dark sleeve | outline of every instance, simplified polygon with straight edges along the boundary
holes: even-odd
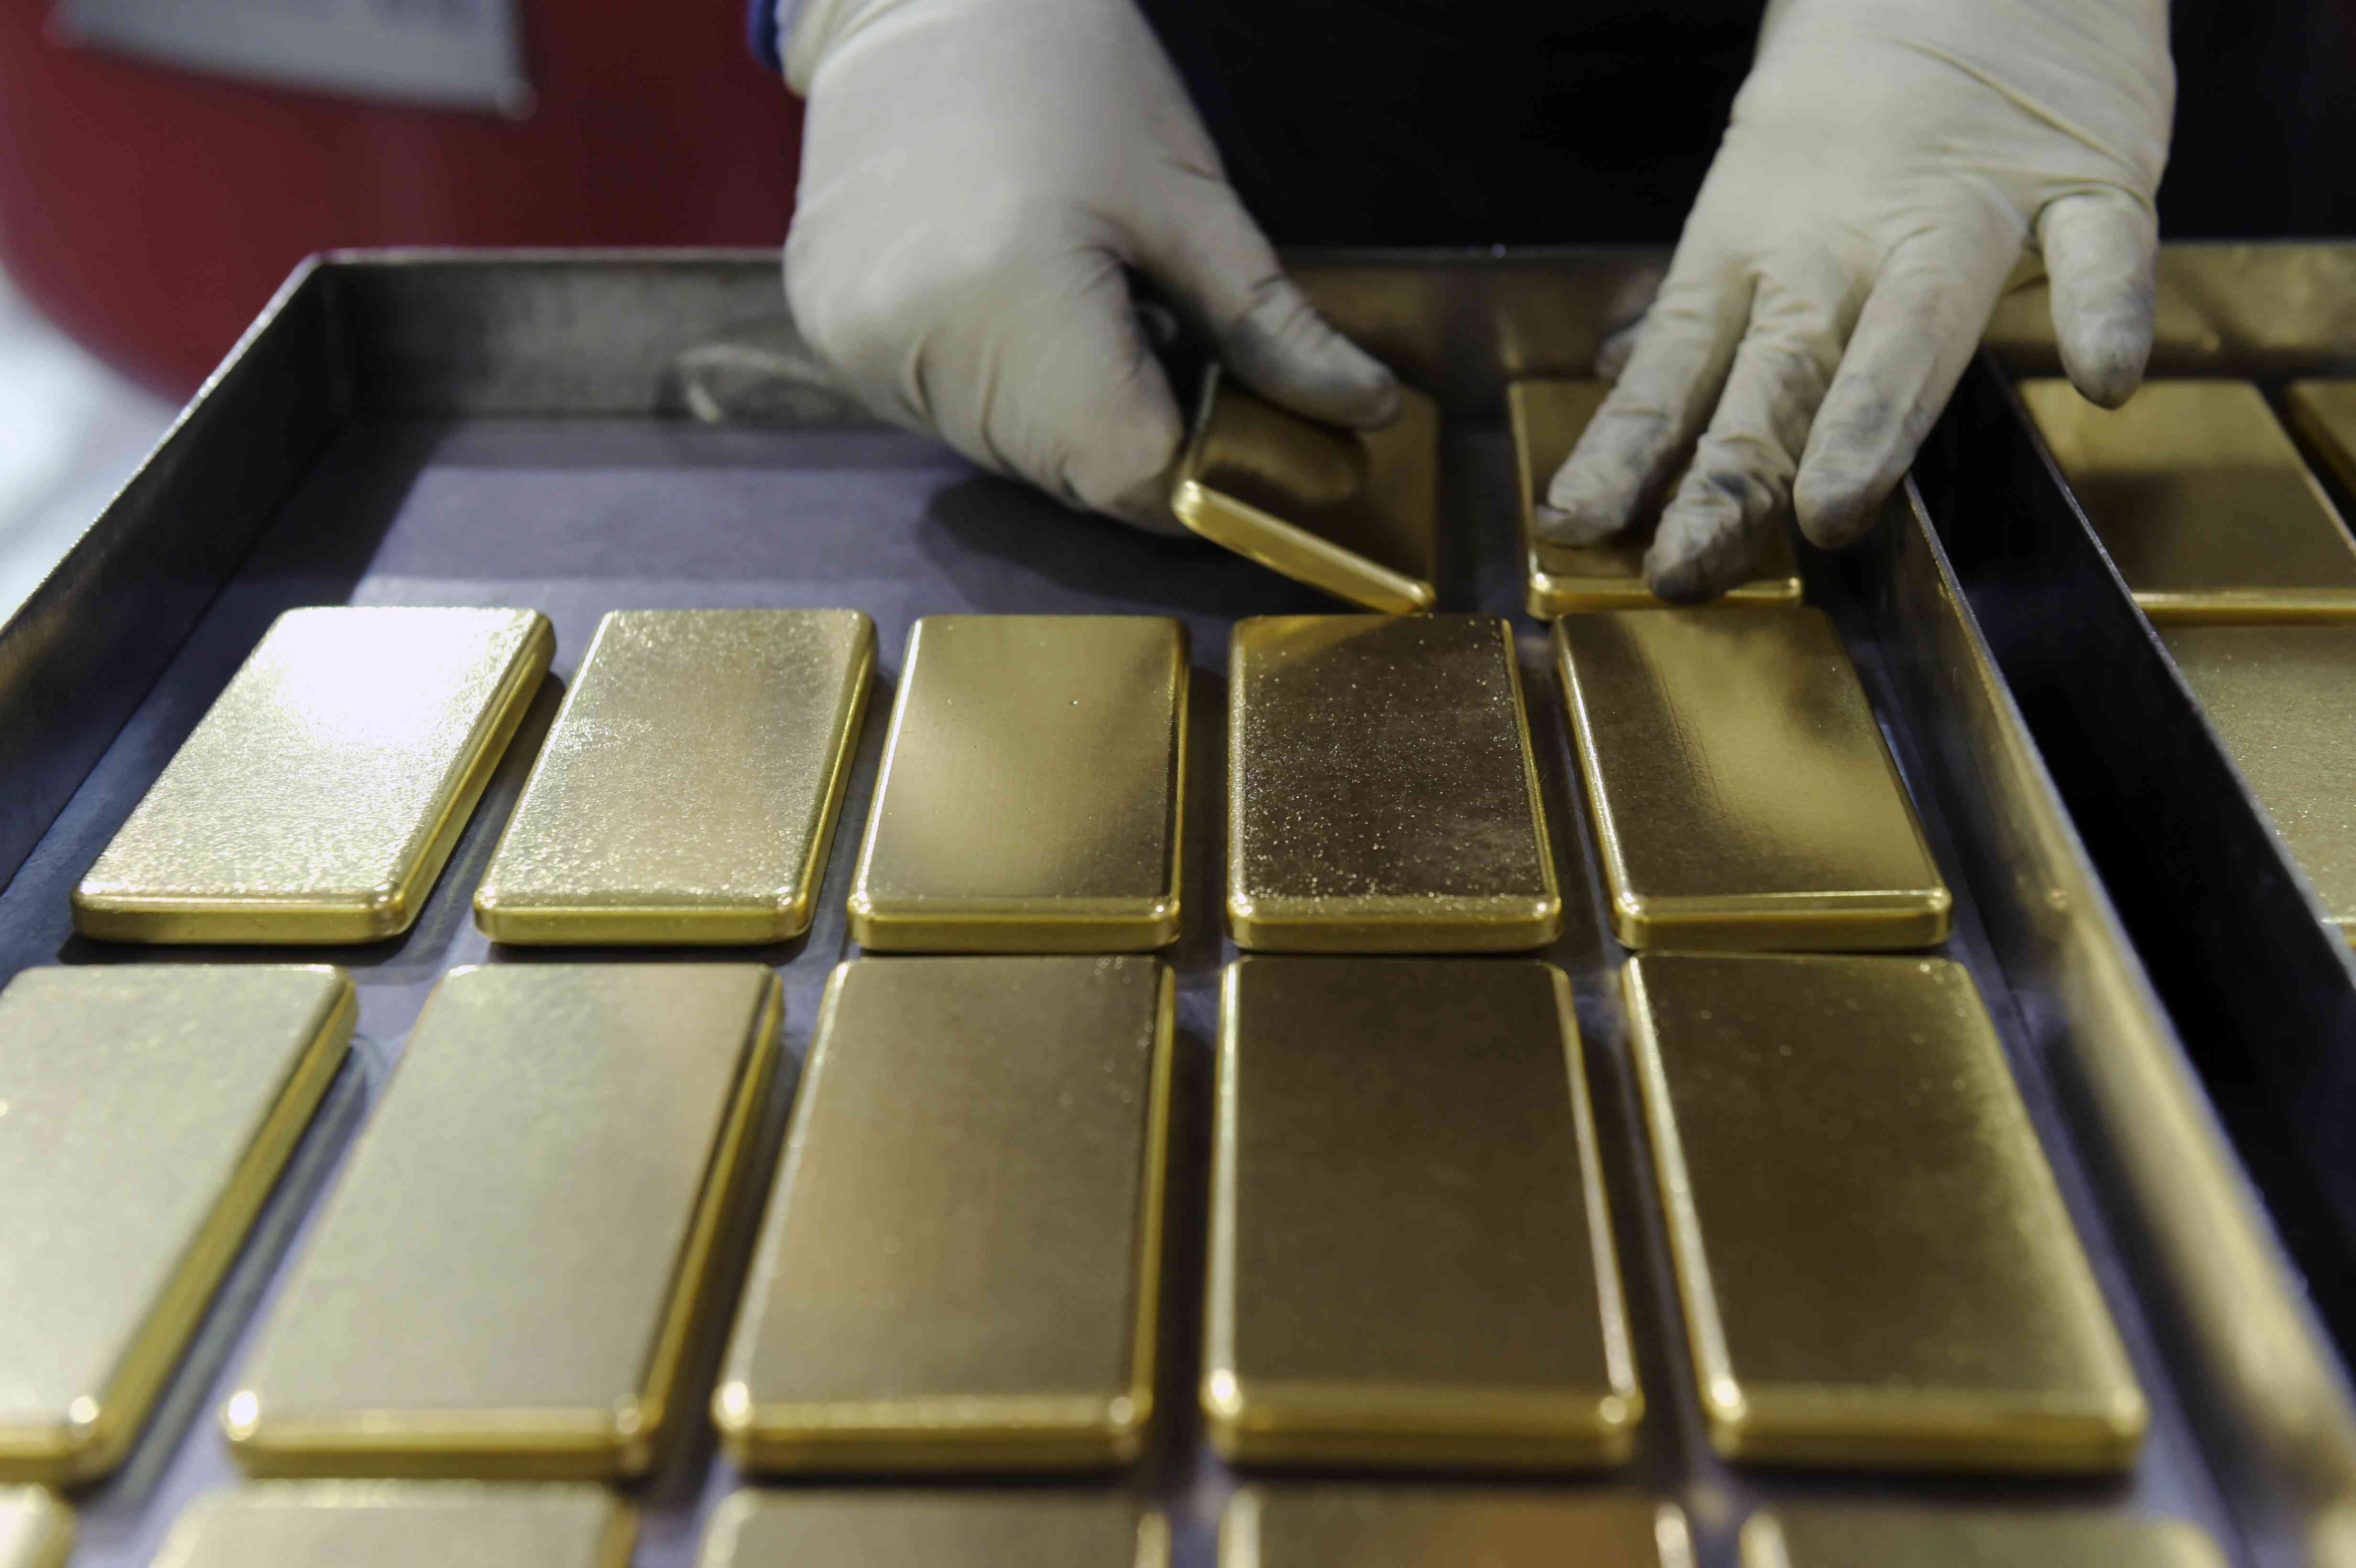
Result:
[[[748,7],[746,26],[749,43],[754,55],[772,71],[783,74],[782,40],[779,35],[777,0],[747,0]]]

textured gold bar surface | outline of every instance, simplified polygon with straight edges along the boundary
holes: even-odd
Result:
[[[278,618],[79,885],[71,901],[76,929],[91,937],[125,942],[322,944],[373,941],[400,933],[412,924],[546,672],[555,644],[546,617],[529,610],[328,607],[291,610]]]
[[[1756,1513],[1744,1524],[1740,1544],[1742,1568],[2225,1568],[2225,1560],[2204,1531],[2188,1522],[2091,1510],[1807,1505],[1782,1506]]]
[[[856,610],[617,611],[605,617],[474,900],[477,925],[497,941],[525,944],[750,944],[787,940],[808,930],[848,775],[875,656],[873,621]]]
[[[713,1406],[723,1441],[741,1465],[755,1470],[1089,1467],[1127,1461],[1139,1454],[1151,1414],[1173,1006],[1172,973],[1151,957],[1055,957],[858,959],[831,976],[748,1289]]]
[[[1534,1492],[1440,1491],[1331,1485],[1247,1488],[1232,1498],[1221,1520],[1219,1568],[1431,1568],[1442,1564],[1500,1568],[1568,1568],[1574,1564],[1615,1568],[1693,1568],[1695,1558],[1685,1517],[1675,1505],[1620,1495],[1551,1496]]]
[[[155,1568],[490,1568],[494,1564],[537,1568],[627,1568],[637,1532],[636,1511],[609,1491],[587,1486],[398,1481],[270,1482],[202,1496],[182,1512],[155,1560]]]
[[[1439,551],[1439,411],[1430,399],[1402,386],[1400,414],[1382,429],[1362,432],[1326,425],[1276,407],[1213,368],[1207,375],[1195,432],[1182,458],[1171,509],[1188,529],[1278,572],[1369,610],[1398,613],[1426,610],[1435,603]]]
[[[1631,1030],[1702,1404],[1713,1445],[1726,1458],[1770,1463],[1962,1470],[2109,1471],[2133,1463],[2147,1424],[2146,1403],[1968,973],[1946,960],[1905,957],[1644,955],[1624,970]]]
[[[111,965],[27,969],[0,994],[0,1478],[78,1484],[112,1471],[131,1445],[346,1052],[356,1012],[353,987],[342,972],[327,967]]]
[[[2295,425],[2349,489],[2356,489],[2356,380],[2307,380],[2293,383],[2286,390],[2286,402]]]
[[[848,908],[852,937],[877,951],[1041,953],[1142,951],[1165,945],[1179,934],[1184,735],[1188,668],[1185,627],[1171,617],[1003,615],[926,616],[913,628]]]
[[[0,1568],[64,1568],[75,1532],[71,1510],[56,1496],[41,1488],[30,1487],[0,1487]]]
[[[1514,381],[1507,387],[1507,403],[1515,451],[1528,614],[1541,621],[1587,610],[1657,608],[1665,604],[1645,587],[1643,562],[1658,520],[1656,516],[1620,538],[1593,547],[1567,547],[1542,542],[1536,534],[1536,514],[1553,475],[1569,455],[1611,389],[1601,380],[1544,379]],[[1730,606],[1800,603],[1804,591],[1789,528],[1779,526],[1769,534],[1751,577],[1730,589],[1718,603]]]
[[[717,1509],[702,1542],[697,1568],[869,1568],[884,1563],[930,1568],[1168,1568],[1169,1532],[1162,1515],[1117,1494],[1093,1494],[796,1490],[734,1493]]]
[[[222,1423],[240,1464],[252,1475],[395,1475],[605,1478],[645,1474],[681,1422],[680,1380],[700,1330],[717,1330],[707,1298],[719,1231],[741,1188],[747,1130],[776,1057],[781,1003],[776,977],[761,965],[547,965],[454,970],[435,989],[294,1272]]]
[[[1643,1413],[1568,980],[1551,965],[1467,959],[1249,958],[1232,963],[1225,976],[1220,1024],[1203,1403],[1214,1446],[1242,1462],[1552,1467],[1616,1462],[1628,1456]]]
[[[2356,939],[2356,811],[2350,807],[2349,780],[2356,772],[2356,627],[2267,627],[2170,626],[2161,632],[2169,654],[2294,859],[2315,889],[2330,920],[2345,934]]]
[[[2110,411],[2087,402],[2063,379],[2022,382],[2019,394],[2137,603],[2155,623],[2356,620],[2356,543],[2256,386],[2230,380],[2147,380],[2124,408]]]
[[[1614,933],[1630,947],[1834,950],[1926,948],[1947,936],[1952,901],[1849,656],[1827,615],[1798,606],[1730,614],[1700,609],[1568,615],[1556,624],[1555,646],[1601,857]]]
[[[1558,934],[1562,910],[1537,784],[1510,625],[1498,616],[1265,616],[1238,623],[1231,638],[1227,925],[1237,944],[1257,950],[1345,953],[1513,950],[1540,946]]]

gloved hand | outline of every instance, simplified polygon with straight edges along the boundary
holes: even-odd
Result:
[[[1068,504],[1172,532],[1166,473],[1184,433],[1184,418],[1141,331],[1124,265],[1150,276],[1255,391],[1296,411],[1337,423],[1376,426],[1396,415],[1398,391],[1389,371],[1337,333],[1309,304],[1239,201],[1173,68],[1130,0],[807,0],[786,41],[787,77],[809,99],[797,209],[786,247],[787,291],[799,328],[877,414],[940,436],[985,467],[1029,479]]]
[[[1645,560],[1648,584],[1664,598],[1704,600],[1743,580],[1758,542],[1791,502],[1805,536],[1828,548],[1851,542],[1869,527],[1950,396],[2026,243],[2043,252],[2062,360],[2078,389],[2104,407],[2121,404],[2138,383],[2152,339],[2157,233],[2153,197],[2165,161],[2174,91],[2164,0],[1771,0],[1754,64],[1659,293],[1616,386],[1551,484],[1537,531],[1555,543],[1590,545],[1629,526],[1692,453]]]

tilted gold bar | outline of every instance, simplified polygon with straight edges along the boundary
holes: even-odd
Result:
[[[530,1564],[534,1568],[628,1568],[637,1532],[636,1510],[602,1488],[561,1485],[480,1485],[456,1482],[326,1481],[263,1484],[202,1496],[180,1514],[155,1561],[155,1568],[413,1568],[423,1564]]]
[[[1344,1486],[1248,1487],[1231,1499],[1221,1520],[1219,1568],[1428,1568],[1440,1563],[1478,1564],[1482,1568],[1567,1568],[1573,1563],[1617,1568],[1693,1568],[1695,1558],[1684,1515],[1675,1505],[1615,1495],[1568,1497],[1526,1492],[1424,1491]]]
[[[741,1466],[753,1470],[1084,1467],[1128,1461],[1140,1452],[1151,1413],[1173,1008],[1172,975],[1157,959],[1132,956],[860,960],[839,966],[830,982],[755,1266],[713,1408],[723,1442]]]
[[[1239,946],[1268,951],[1353,953],[1523,950],[1550,942],[1560,930],[1561,904],[1536,773],[1510,625],[1496,616],[1454,614],[1414,617],[1337,616],[1259,617],[1237,624],[1231,640],[1227,927]]]
[[[2019,394],[2136,601],[2154,622],[2266,622],[2356,619],[2356,543],[2256,387],[2237,381],[2148,380],[2122,409],[2108,411],[2084,400],[2066,380],[2033,380],[2021,383]]]
[[[808,930],[848,776],[874,659],[874,625],[864,613],[843,610],[620,611],[605,615],[474,901],[477,925],[498,942],[530,944],[744,944],[785,941]]]
[[[531,965],[455,970],[436,987],[291,1277],[222,1423],[239,1463],[252,1475],[388,1475],[601,1478],[644,1475],[680,1426],[680,1374],[707,1323],[719,1232],[743,1186],[747,1133],[776,1059],[781,1004],[776,976],[759,965]]]
[[[1244,1462],[1555,1467],[1619,1462],[1630,1454],[1642,1411],[1568,980],[1550,965],[1476,960],[1253,958],[1226,971],[1220,1023],[1203,1403],[1215,1448]]]
[[[548,620],[530,610],[329,607],[293,610],[278,618],[73,892],[74,926],[86,936],[123,942],[329,944],[379,940],[409,929],[543,677],[555,645]]]
[[[64,1568],[74,1539],[73,1517],[70,1509],[55,1495],[36,1487],[0,1487],[0,1568]]]
[[[1440,417],[1432,400],[1403,386],[1398,419],[1379,430],[1357,431],[1323,424],[1265,401],[1213,367],[1206,376],[1194,432],[1181,459],[1171,510],[1189,530],[1286,576],[1370,610],[1398,613],[1429,609],[1435,601],[1439,554],[1438,482]]]
[[[2225,1568],[2225,1561],[2205,1532],[2190,1523],[2113,1512],[2088,1510],[1807,1505],[1779,1507],[1754,1514],[1741,1531],[1741,1568]]]
[[[1781,1464],[1962,1470],[2111,1471],[2133,1463],[2147,1424],[2144,1400],[1968,973],[1947,960],[1906,957],[1644,955],[1623,971],[1633,1045],[1703,1410],[1714,1448],[1727,1459]]]
[[[1014,953],[1142,951],[1165,945],[1178,935],[1188,661],[1185,627],[1166,617],[939,615],[920,619],[912,632],[849,905],[851,935],[870,950]]]
[[[1947,936],[1952,901],[1853,666],[1829,618],[1818,610],[1768,607],[1737,615],[1700,609],[1569,615],[1556,624],[1555,645],[1601,856],[1614,933],[1630,947],[1837,950],[1924,948]]]
[[[2170,626],[2161,632],[2170,656],[2281,837],[2284,846],[2314,887],[2329,919],[2343,936],[2356,942],[2356,813],[2350,810],[2348,780],[2356,770],[2356,626],[2247,627]]]
[[[734,1493],[722,1503],[706,1531],[697,1568],[866,1568],[870,1564],[949,1565],[960,1568],[1169,1568],[1168,1526],[1161,1514],[1122,1496],[1094,1494],[795,1490]]]
[[[1536,532],[1537,510],[1554,475],[1571,453],[1611,389],[1601,380],[1546,380],[1512,381],[1506,392],[1515,451],[1528,614],[1542,620],[1587,610],[1656,608],[1664,604],[1645,585],[1643,561],[1659,518],[1656,514],[1616,539],[1584,548],[1542,542]],[[1719,603],[1729,605],[1798,604],[1804,596],[1796,555],[1788,528],[1780,525],[1770,533],[1750,578],[1730,589]]]
[[[2343,485],[2356,490],[2356,380],[2305,380],[2293,383],[2286,390],[2286,402],[2295,426],[2340,478]]]
[[[131,1445],[346,1053],[356,1014],[353,987],[341,971],[327,967],[110,965],[27,969],[0,994],[0,1478],[75,1484],[112,1472]]]

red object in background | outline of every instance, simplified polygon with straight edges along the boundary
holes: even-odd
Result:
[[[99,357],[160,391],[184,396],[209,371],[303,256],[334,247],[427,244],[778,244],[786,229],[798,161],[800,110],[780,81],[754,61],[743,37],[743,0],[693,0],[663,7],[533,0],[525,6],[525,57],[538,101],[529,119],[398,106],[252,85],[53,43],[45,31],[48,0],[0,0],[0,263],[35,305]]]

